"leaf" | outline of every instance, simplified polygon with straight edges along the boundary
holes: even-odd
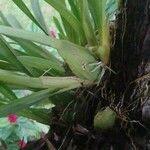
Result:
[[[16,99],[17,98],[15,94],[10,88],[5,85],[1,83],[0,84],[0,93],[1,93],[6,97],[4,98],[8,98],[10,100]]]
[[[49,37],[42,34],[39,34],[25,31],[11,28],[10,27],[0,26],[0,33],[8,36],[20,38],[22,39],[29,40],[41,43],[46,45],[51,46],[58,50],[59,53],[67,63],[74,74],[81,78],[86,79],[93,81],[97,80],[99,73],[100,73],[98,68],[95,72],[92,72],[93,68],[90,64],[96,62],[96,60],[88,50],[83,47],[79,46],[68,41],[63,40],[53,39]]]
[[[107,0],[91,0],[93,1],[89,0],[88,0],[90,8],[91,13],[95,22],[96,26],[98,30],[101,29],[101,24],[104,20],[105,14],[106,4]]]
[[[89,44],[89,45],[93,46],[97,45],[97,42],[96,37],[94,31],[94,29],[92,23],[91,16],[89,11],[88,4],[87,0],[80,0],[82,1],[81,4],[82,4],[81,8],[83,9],[81,11],[82,15],[81,13],[82,18],[80,19],[82,19],[82,23],[83,27],[87,40]]]
[[[9,62],[15,67],[19,70],[22,71],[26,72],[26,73],[30,74],[28,70],[23,66],[17,58],[15,52],[8,44],[1,35],[0,38],[0,55],[1,55]]]
[[[0,61],[0,68],[2,69],[9,70],[13,70],[15,71],[18,70],[9,63],[5,61],[1,60]]]
[[[107,64],[109,61],[110,52],[110,48],[106,45],[102,45],[104,46],[100,46],[97,51],[97,53],[99,56],[101,60],[104,64]]]
[[[5,25],[9,25],[9,23],[2,12],[0,10],[0,17]]]
[[[49,110],[45,109],[38,109],[34,108],[30,108],[26,110],[24,110],[18,113],[20,115],[26,117],[30,119],[35,120],[38,122],[42,123],[43,124],[50,125],[51,121],[51,114]]]
[[[10,26],[12,26],[16,28],[16,27],[18,28],[22,28],[20,24],[17,19],[13,16],[8,16],[7,18],[2,14],[4,13],[0,12],[0,16],[5,24],[5,25]],[[8,48],[12,51],[15,56],[19,55],[22,54],[20,55],[25,55],[25,53],[21,51],[16,50],[10,47],[8,43],[10,43],[5,41],[5,44],[6,43]],[[33,76],[37,76],[38,74],[39,73],[34,70],[29,68],[26,68],[24,66],[22,65],[23,68],[27,70],[25,70],[27,74],[29,74]],[[27,45],[29,45],[29,43],[32,45],[27,47],[29,47],[29,52],[32,47],[33,49],[32,43],[26,41],[23,41],[23,43],[27,43]],[[3,55],[0,56],[4,57],[1,59],[5,59],[4,60],[9,62],[8,58]],[[20,71],[24,71],[19,69],[18,67],[14,66],[15,69],[16,67],[15,71],[16,70],[18,69]],[[6,51],[0,51],[4,53]],[[11,67],[6,68],[8,69]],[[12,39],[15,40],[15,39],[16,38]],[[18,63],[20,63],[19,61]],[[42,54],[42,51],[41,52]],[[17,58],[16,59],[17,61]],[[10,63],[11,65],[11,62]]]
[[[57,73],[61,75],[64,75],[65,71],[62,64],[57,61],[55,60],[57,59],[51,59],[49,60],[41,58],[29,56],[18,56],[18,59],[25,65],[29,67],[31,67],[42,70],[43,71],[47,71],[48,69],[50,73],[51,71],[51,73],[56,75]]]
[[[36,18],[36,19],[42,27],[44,30],[44,32],[45,30],[47,34],[48,32],[48,30],[44,19],[43,16],[39,3],[39,0],[31,0],[31,4],[33,12]]]
[[[59,53],[67,63],[74,74],[81,78],[86,79],[90,81],[96,81],[100,72],[98,68],[95,72],[92,72],[93,67],[89,65],[92,63],[97,61],[95,59],[88,50],[83,47],[76,45],[67,41],[60,41],[59,45],[60,47]]]
[[[62,2],[63,1],[55,0],[44,0],[57,10],[60,14],[70,25],[74,30],[74,31],[78,32],[77,33],[79,37],[80,35],[81,41],[85,41],[85,34],[84,34],[82,26],[79,20],[67,9],[66,8]]]
[[[8,15],[8,16],[4,18],[3,16],[3,21],[6,22],[8,23],[5,25],[11,26],[15,28],[19,28],[22,29],[22,26],[21,25],[14,15]],[[8,21],[5,21],[6,20]]]
[[[51,95],[52,90],[48,89],[44,90],[41,91],[37,92],[36,92],[28,96],[15,100],[6,105],[4,105],[0,106],[0,117],[3,117],[9,114],[18,112],[24,109],[26,109],[31,106],[48,97]]]
[[[37,21],[28,8],[22,0],[12,0],[23,12],[25,14],[39,27],[40,28],[47,34],[48,34],[46,30],[45,31],[45,27],[41,26],[41,24]]]
[[[78,11],[77,6],[75,2],[76,1],[70,0],[68,0],[69,4],[70,4],[71,10],[76,17],[76,19],[77,17],[79,21],[80,20],[80,16]]]
[[[95,19],[96,28],[99,32],[99,47],[96,51],[98,58],[100,58],[103,63],[107,65],[109,61],[110,51],[110,36],[109,29],[108,18],[106,12],[106,5],[107,1],[105,0],[91,0],[93,1],[88,0],[88,1],[91,6],[91,11],[94,21]]]
[[[85,86],[92,84],[90,81],[84,80],[74,77],[56,77],[42,76],[38,78],[28,76],[16,73],[9,71],[7,71],[0,69],[0,81],[2,81],[9,84],[16,85],[24,87],[33,88],[43,89],[48,88],[54,89],[61,88],[59,89],[65,88],[72,87],[73,89],[78,87]]]
[[[25,40],[18,39],[16,38],[11,38],[14,40],[23,48],[28,55],[36,56],[38,57],[42,57],[47,59],[51,59],[55,57],[51,55],[50,52],[39,46],[32,42]],[[15,16],[11,15],[10,15],[6,17],[4,15],[1,11],[0,13],[0,16],[5,24],[5,25],[14,27],[15,28],[22,29],[22,27],[19,22],[16,18]]]
[[[81,45],[80,38],[79,36],[76,32],[70,25],[68,22],[68,20],[66,20],[66,19],[62,17],[62,21],[65,31],[65,32],[67,36],[67,40],[76,44]]]
[[[66,91],[70,90],[74,87],[71,87],[67,88],[62,88],[64,89],[59,88],[55,89],[55,90],[51,88],[49,89],[39,91],[34,93],[30,95],[13,101],[6,105],[4,105],[0,106],[0,117],[3,117],[7,115],[12,113],[16,113],[23,110],[28,108],[33,105],[36,104],[41,101],[44,100],[44,99],[57,94],[62,93]]]
[[[62,27],[60,22],[59,21],[56,17],[53,17],[53,20],[57,28],[61,35],[62,34],[64,37],[65,35],[65,34],[63,30],[63,27]]]
[[[45,0],[45,1],[57,10],[60,14],[61,15],[69,22],[73,29],[77,31],[81,30],[81,25],[78,19],[70,12],[66,8],[62,2],[57,0]]]
[[[8,120],[9,119],[2,117],[4,118],[0,118],[0,129],[1,129],[5,127],[10,125],[10,124]],[[0,135],[1,135],[1,134],[0,133]]]

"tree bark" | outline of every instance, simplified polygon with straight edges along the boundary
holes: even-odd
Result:
[[[112,75],[110,81],[109,90],[111,89],[116,96],[115,100],[116,110],[120,113],[121,117],[125,117],[128,125],[126,129],[124,126],[129,142],[126,143],[132,147],[126,149],[150,149],[148,142],[149,141],[150,131],[150,99],[150,0],[123,0],[121,9],[123,11],[118,16],[118,24],[115,47],[112,54],[112,68],[119,73],[117,75]],[[128,132],[130,132],[130,134],[127,135]]]

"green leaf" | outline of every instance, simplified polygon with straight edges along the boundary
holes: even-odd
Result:
[[[74,44],[67,41],[60,41],[59,44],[60,44],[58,48],[59,48],[58,51],[59,53],[67,63],[74,74],[81,78],[86,79],[92,81],[96,81],[100,72],[99,69],[95,70],[95,72],[92,72],[93,68],[94,67],[89,64],[96,62],[96,60],[92,54],[86,49],[85,48]]]
[[[0,129],[1,129],[5,127],[10,125],[10,124],[8,120],[9,119],[2,117],[4,118],[0,118]],[[0,135],[1,135],[1,134],[0,133]]]
[[[71,10],[76,17],[76,19],[77,17],[79,21],[80,20],[80,16],[78,11],[77,6],[74,0],[68,0],[69,4],[70,4]]]
[[[42,57],[48,59],[52,59],[54,56],[51,55],[50,52],[39,46],[32,42],[25,40],[18,39],[16,38],[11,38],[14,40],[24,49],[26,53],[32,56]],[[6,17],[4,15],[2,12],[0,12],[0,16],[5,24],[5,25],[14,27],[15,28],[22,29],[22,27],[19,22],[16,18],[15,16],[11,15],[10,15]]]
[[[38,78],[36,78],[20,74],[9,71],[7,71],[0,69],[0,81],[6,82],[6,83],[14,85],[23,86],[21,87],[36,88],[42,89],[49,88],[54,89],[61,88],[59,89],[65,88],[72,87],[73,89],[78,87],[85,86],[92,84],[90,81],[84,80],[74,77],[56,77],[42,76]]]
[[[9,25],[9,23],[3,13],[3,12],[0,11],[0,17],[5,25]]]
[[[5,25],[11,26],[15,28],[19,28],[22,29],[22,27],[20,23],[14,15],[9,15],[6,17],[4,16],[2,20],[5,22],[6,22],[8,23]],[[6,20],[7,20],[8,21],[6,21]]]
[[[26,110],[24,110],[18,113],[20,115],[26,117],[30,119],[35,120],[38,122],[42,123],[43,124],[50,125],[51,121],[51,112],[49,110],[45,109],[38,109],[34,108],[30,108]]]
[[[41,58],[29,56],[18,56],[18,59],[25,65],[29,67],[31,67],[44,71],[50,70],[48,71],[52,73],[52,74],[56,74],[57,73],[61,75],[64,75],[65,71],[62,64],[57,61],[55,60],[57,59],[51,59],[49,60]]]
[[[39,28],[40,28],[47,34],[48,34],[46,30],[45,31],[45,27],[41,26],[41,24],[37,21],[28,8],[22,0],[11,0],[26,14]]]
[[[81,25],[78,19],[70,12],[69,13],[69,9],[68,11],[65,6],[63,6],[65,5],[61,3],[63,2],[56,0],[44,0],[57,10],[60,14],[61,15],[68,21],[73,28],[73,29],[77,31],[81,30]]]
[[[68,40],[74,43],[79,44],[80,44],[80,39],[77,33],[76,32],[71,26],[68,22],[69,21],[64,18],[65,17],[60,17],[62,18],[62,22],[64,27],[67,38],[67,40]]]
[[[67,88],[62,88],[64,89],[58,88],[54,90],[55,89],[48,89],[39,91],[32,94],[28,96],[15,100],[6,105],[4,105],[0,106],[0,117],[3,117],[7,115],[12,113],[16,113],[23,110],[28,108],[33,105],[38,103],[46,98],[47,98],[54,95],[61,93],[62,93],[71,89],[73,88],[71,87]]]
[[[93,66],[92,66],[88,64],[95,63],[96,63],[96,59],[94,57],[88,50],[83,47],[79,46],[68,41],[62,40],[54,39],[42,34],[34,33],[16,29],[10,28],[11,27],[0,26],[0,33],[8,36],[29,40],[41,43],[46,45],[51,46],[58,50],[59,53],[67,63],[74,74],[81,78],[86,79],[93,81],[97,80],[99,73],[100,70],[98,69],[93,72],[91,71],[94,69]]]
[[[28,96],[15,100],[6,105],[4,105],[0,106],[0,117],[3,117],[9,114],[18,112],[24,109],[26,109],[31,106],[37,103],[50,96],[52,91],[53,90],[47,89],[45,90],[41,90],[43,91],[36,92]]]
[[[82,26],[79,20],[67,9],[66,8],[64,4],[63,5],[62,1],[56,0],[44,0],[48,3],[58,11],[63,18],[67,21],[68,21],[68,22],[74,30],[75,31],[77,32],[78,36],[82,37],[81,38],[81,41],[85,41],[85,34],[84,34]]]
[[[24,141],[28,140],[26,141],[30,140],[32,141],[34,136],[36,137],[34,138],[35,140],[41,138],[41,131],[35,122],[32,121],[28,119],[23,117],[19,117],[17,121],[17,125],[19,125],[15,127],[14,132],[19,139],[24,139]]]
[[[39,3],[39,0],[31,0],[31,3],[32,9],[37,21],[38,21],[44,30],[45,32],[46,30],[48,34],[48,30],[44,19],[43,16]]]
[[[0,83],[0,93],[1,93],[6,97],[4,98],[8,98],[10,100],[17,99],[17,98],[14,92],[8,87],[4,84]]]
[[[0,106],[7,104],[8,104],[8,100],[5,98],[1,98],[0,96]]]
[[[89,0],[88,0],[90,8],[91,13],[95,22],[96,26],[98,30],[102,28],[100,27],[103,25],[101,25],[104,20],[105,14],[106,4],[107,0],[91,0],[93,1]]]
[[[5,39],[1,36],[0,37],[0,55],[1,55],[9,62],[15,67],[19,70],[22,71],[27,72],[25,73],[31,74],[29,72],[21,63],[17,58],[15,52],[8,44]]]
[[[56,17],[53,17],[53,20],[57,28],[61,35],[65,36],[65,34],[62,27],[60,22],[59,21]]]
[[[96,51],[98,58],[102,59],[101,60],[104,64],[108,64],[109,60],[110,52],[110,35],[109,30],[108,17],[106,13],[106,7],[107,1],[105,0],[91,0],[93,1],[88,0],[90,7],[92,15],[96,25],[96,30],[98,30],[99,36],[99,47]]]
[[[94,32],[94,28],[92,23],[91,16],[89,10],[89,8],[87,0],[81,0],[82,2],[81,1],[82,7],[81,5],[82,11],[81,9],[82,15],[81,13],[82,18],[80,19],[82,19],[82,23],[83,27],[87,40],[89,44],[89,45],[93,46],[97,45],[97,42],[96,37]]]
[[[9,70],[13,70],[15,71],[18,70],[9,63],[5,61],[1,60],[0,61],[0,68],[2,69]]]

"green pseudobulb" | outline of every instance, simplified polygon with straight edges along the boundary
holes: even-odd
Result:
[[[111,109],[108,107],[104,110],[102,111],[100,111],[95,115],[94,120],[94,128],[99,129],[107,129],[112,128],[115,122],[116,117],[116,113]]]

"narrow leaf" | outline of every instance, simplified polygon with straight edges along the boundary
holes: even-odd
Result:
[[[40,109],[30,108],[26,110],[24,110],[22,111],[17,113],[18,115],[29,118],[29,119],[36,120],[38,122],[42,123],[43,124],[50,125],[51,121],[51,114],[49,110],[45,109]]]
[[[65,71],[61,63],[60,63],[54,59],[49,60],[41,58],[29,56],[19,56],[18,59],[25,65],[29,67],[31,67],[42,70],[42,71],[46,71],[49,70],[49,72],[55,73],[55,72],[61,75],[64,75]]]
[[[36,92],[28,96],[15,100],[6,105],[4,105],[0,106],[0,117],[3,117],[9,114],[18,112],[24,109],[26,109],[31,106],[48,97],[51,95],[51,90],[47,89],[45,90],[41,90],[43,91]]]
[[[35,18],[32,14],[28,8],[22,0],[11,0],[26,14],[39,28],[41,28],[47,35],[48,33],[47,32]]]
[[[63,1],[53,0],[44,0],[48,3],[58,11],[63,18],[65,18],[74,30],[75,31],[79,34],[77,35],[81,37],[81,41],[85,41],[85,34],[84,34],[82,26],[79,20],[67,9],[66,8],[62,2]]]
[[[23,66],[17,58],[15,52],[8,44],[5,39],[1,36],[0,37],[0,55],[1,55],[9,62],[15,67],[19,69],[21,71],[23,71],[29,74],[30,74],[28,70]]]
[[[96,37],[94,32],[94,28],[92,24],[91,16],[90,15],[89,8],[87,0],[82,0],[82,12],[81,10],[82,14],[82,16],[81,20],[82,18],[82,23],[83,27],[87,40],[89,44],[89,45],[93,46],[98,44],[97,43]]]
[[[48,30],[44,19],[39,3],[39,0],[31,0],[31,3],[32,9],[37,21],[38,21],[44,30],[45,32],[46,30],[48,34]]]
[[[23,87],[36,88],[42,89],[49,88],[53,89],[62,88],[72,87],[75,88],[83,86],[86,86],[92,84],[90,81],[84,80],[74,77],[56,77],[42,76],[38,78],[30,77],[31,76],[20,75],[20,74],[9,71],[7,71],[0,69],[0,81],[6,82],[6,83],[14,85],[23,86]]]
[[[51,55],[50,52],[49,52],[43,48],[39,46],[32,42],[28,41],[15,38],[11,38],[14,40],[25,50],[28,55],[34,56],[41,57],[49,59],[52,59],[54,56]],[[10,15],[6,17],[5,17],[3,13],[0,12],[0,16],[5,24],[5,25],[14,27],[15,28],[22,29],[22,27],[19,22],[16,18],[15,16],[11,15]]]
[[[57,94],[62,93],[64,92],[72,89],[72,87],[67,88],[61,89],[59,88],[54,90],[50,89],[42,90],[34,93],[28,96],[15,100],[6,105],[1,105],[0,108],[0,117],[2,117],[7,116],[7,115],[12,113],[16,113],[28,108],[33,105],[38,103],[46,98],[51,97],[49,96],[53,96]]]
[[[6,98],[10,100],[17,99],[17,98],[14,92],[8,87],[4,84],[2,83],[0,83],[0,93],[2,93],[5,97]]]
[[[98,69],[93,72],[92,73],[93,67],[88,64],[95,63],[97,62],[93,55],[86,49],[85,48],[72,43],[68,41],[55,39],[49,37],[45,35],[41,34],[34,33],[21,30],[14,29],[9,27],[0,26],[0,33],[8,36],[15,37],[19,38],[33,41],[50,46],[51,46],[57,49],[59,53],[64,59],[68,64],[73,73],[77,75],[78,77],[86,79],[93,81],[97,80],[99,73],[100,70]]]

